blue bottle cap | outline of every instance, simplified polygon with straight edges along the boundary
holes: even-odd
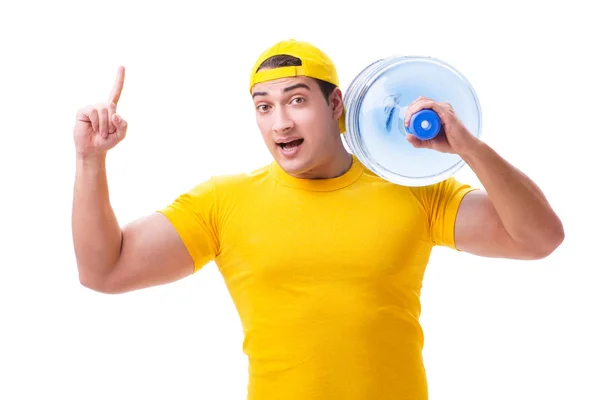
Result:
[[[441,122],[437,113],[429,109],[423,109],[413,115],[409,123],[408,132],[414,135],[419,139],[424,140],[429,140],[434,138],[439,133],[441,126]]]

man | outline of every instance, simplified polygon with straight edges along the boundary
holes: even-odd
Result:
[[[78,160],[73,205],[73,235],[80,280],[84,286],[103,293],[121,293],[179,280],[214,261],[222,273],[245,330],[244,351],[249,358],[248,400],[379,399],[427,399],[427,382],[421,356],[423,336],[419,323],[421,282],[433,246],[440,245],[486,257],[538,259],[549,255],[564,240],[561,222],[535,184],[486,145],[469,133],[449,106],[421,97],[409,107],[406,118],[426,107],[439,113],[444,133],[425,143],[409,135],[408,140],[415,146],[459,154],[474,171],[486,190],[476,190],[452,178],[428,187],[409,188],[387,182],[365,168],[356,157],[346,152],[342,142],[344,108],[335,66],[323,52],[306,42],[282,41],[263,53],[253,67],[249,87],[256,110],[256,120],[264,141],[275,161],[249,174],[215,176],[176,198],[171,205],[120,228],[109,201],[105,162],[106,152],[124,139],[128,124],[115,112],[125,78],[122,67],[108,103],[82,109],[78,114],[74,135]]]

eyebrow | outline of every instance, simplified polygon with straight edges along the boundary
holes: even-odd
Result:
[[[299,83],[294,85],[287,87],[283,89],[283,92],[287,92],[300,88],[304,88],[308,90],[311,90],[309,86],[303,83]],[[265,96],[269,94],[266,92],[256,92],[252,94],[252,98],[253,98],[257,96]]]

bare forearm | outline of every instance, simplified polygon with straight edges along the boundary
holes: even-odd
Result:
[[[72,228],[74,247],[80,278],[84,282],[91,283],[107,275],[119,257],[121,245],[121,230],[109,200],[105,157],[93,157],[85,158],[77,157],[72,214]]]
[[[539,187],[527,176],[505,160],[484,142],[477,141],[467,154],[461,156],[478,177],[487,193],[505,229],[514,241],[525,246],[534,246],[542,250],[546,248],[553,248],[563,239],[563,230],[562,223],[553,210]]]

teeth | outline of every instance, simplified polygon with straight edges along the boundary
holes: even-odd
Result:
[[[295,143],[295,144],[299,144],[303,142],[303,139],[294,139],[296,140],[291,140],[287,142],[282,142],[278,144],[281,146],[287,146],[291,145]]]

